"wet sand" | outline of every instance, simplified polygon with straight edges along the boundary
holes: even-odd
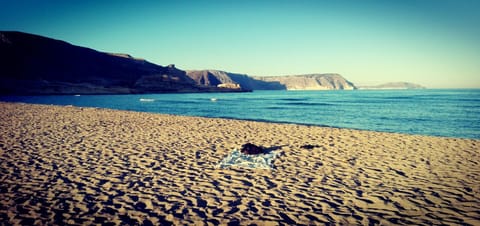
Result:
[[[127,224],[157,225],[162,224],[236,224],[249,225],[305,224],[316,225],[324,223],[373,225],[405,224],[409,225],[452,224],[480,225],[480,140],[432,137],[331,128],[234,120],[176,116],[101,109],[6,103],[0,103],[0,222],[11,224],[68,224],[85,225],[106,223],[114,225]],[[232,150],[248,142],[277,150],[282,153],[274,160],[274,170],[255,170],[238,168],[216,169],[216,165]],[[304,145],[312,145],[313,149],[300,148]]]

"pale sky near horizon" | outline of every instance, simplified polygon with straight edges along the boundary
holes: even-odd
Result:
[[[0,2],[0,30],[13,30],[36,34],[103,51],[125,53],[162,65],[174,64],[181,69],[215,69],[244,74],[262,76],[319,73],[338,73],[358,85],[372,85],[387,82],[407,81],[416,83],[432,88],[480,88],[480,0],[347,0],[289,1],[285,0],[203,1],[180,0],[176,1],[99,1],[95,0],[47,1],[20,0]]]

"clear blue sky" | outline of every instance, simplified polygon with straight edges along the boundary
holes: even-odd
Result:
[[[104,51],[127,53],[161,65],[173,64],[182,69],[216,69],[259,76],[334,72],[339,73],[356,84],[372,84],[397,81],[410,81],[432,88],[455,88],[480,87],[480,0],[355,0],[279,1],[257,0],[189,1],[185,0],[169,1],[102,1],[98,0],[38,1],[2,1],[0,11],[0,30],[14,30],[37,34]]]

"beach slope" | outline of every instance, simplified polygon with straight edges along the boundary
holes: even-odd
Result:
[[[308,126],[155,114],[102,109],[7,103],[0,103],[0,221],[6,224],[43,225],[61,224],[84,225],[106,223],[155,225],[173,223],[243,224],[273,225],[280,224],[319,224],[329,222],[340,224],[406,224],[410,225],[453,224],[480,225],[480,140],[420,136]],[[280,152],[273,162],[274,170],[233,168],[219,169],[215,167],[229,152],[247,142],[253,143]]]

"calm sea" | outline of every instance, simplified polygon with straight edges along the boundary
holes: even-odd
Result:
[[[0,97],[0,101],[13,101],[17,102],[94,107],[182,115],[229,118],[317,125],[368,130],[451,137],[471,138],[480,139],[480,89],[452,89],[440,90],[428,89],[426,90],[366,90],[344,91],[257,91],[250,93],[211,93],[187,94],[112,95],[50,96],[6,96]]]

